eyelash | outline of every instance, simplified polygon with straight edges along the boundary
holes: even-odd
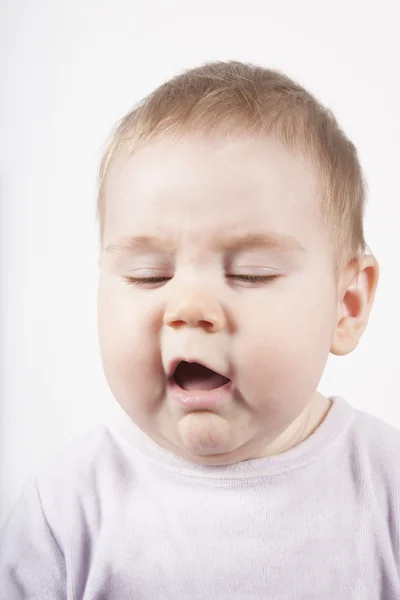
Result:
[[[262,276],[248,275],[229,275],[227,279],[234,279],[240,281],[251,283],[270,283],[278,279],[279,275]],[[127,284],[132,285],[140,286],[161,283],[167,283],[172,278],[164,277],[159,277],[137,278],[127,276],[123,278]]]

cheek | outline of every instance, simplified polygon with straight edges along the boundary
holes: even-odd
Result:
[[[290,401],[300,405],[306,397],[315,392],[325,366],[332,340],[335,322],[335,307],[329,294],[311,296],[307,293],[299,294],[290,293],[286,298],[282,295],[278,298],[266,298],[264,302],[253,306],[250,312],[252,318],[245,321],[246,325],[241,330],[240,350],[238,345],[238,359],[247,387],[251,388],[260,403],[264,401],[280,404],[290,397]]]
[[[98,297],[98,330],[100,351],[105,375],[111,390],[117,401],[127,407],[127,403],[134,402],[135,398],[140,397],[144,400],[155,393],[155,374],[162,370],[161,357],[159,350],[158,331],[159,320],[155,310],[141,299],[134,298],[133,290],[121,288],[119,284],[104,281],[100,283]]]

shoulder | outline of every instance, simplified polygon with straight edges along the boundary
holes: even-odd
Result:
[[[73,440],[51,456],[37,471],[37,479],[40,484],[44,485],[48,482],[54,484],[67,485],[74,485],[81,481],[83,476],[86,481],[88,477],[97,476],[102,469],[102,465],[109,465],[115,461],[118,449],[106,426],[99,425],[77,436]]]
[[[400,431],[388,423],[376,417],[355,409],[353,423],[350,431],[349,442],[351,449],[351,454],[356,467],[363,473],[363,477],[369,479],[372,486],[384,490],[396,490],[396,497],[400,488]]]
[[[381,419],[356,409],[353,424],[353,430],[354,436],[363,447],[369,448],[372,453],[378,458],[386,459],[388,455],[400,452],[400,430]]]
[[[121,447],[105,425],[99,425],[78,436],[70,443],[66,445],[37,470],[35,477],[36,486],[45,515],[51,526],[55,527],[65,519],[72,524],[79,521],[89,519],[95,522],[103,513],[103,507],[108,504],[113,504],[114,497],[127,481],[132,479],[132,462],[125,457]]]
[[[130,466],[126,456],[121,448],[121,444],[106,425],[99,425],[78,436],[51,457],[37,472],[37,479],[39,488],[50,486],[54,489],[58,487],[73,489],[79,488],[83,485],[87,488],[96,485],[101,485],[105,479],[123,477],[127,475],[126,471]]]

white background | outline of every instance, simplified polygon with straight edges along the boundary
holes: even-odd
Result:
[[[0,373],[0,523],[4,520],[29,475],[61,446],[105,416],[113,402],[101,370],[96,331],[97,235],[95,220],[95,180],[101,148],[113,124],[143,96],[172,75],[209,60],[236,59],[281,69],[307,87],[334,111],[343,127],[358,147],[370,188],[366,228],[367,241],[381,263],[381,280],[370,324],[358,349],[347,358],[331,358],[320,388],[326,394],[342,394],[357,407],[400,427],[400,396],[398,387],[400,320],[400,277],[398,240],[400,224],[399,172],[400,106],[400,55],[398,1],[335,0],[222,1],[158,0],[2,0],[0,5],[1,81],[0,104],[0,259],[1,292]]]

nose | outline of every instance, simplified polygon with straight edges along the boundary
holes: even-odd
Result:
[[[173,328],[179,328],[183,326],[194,327],[199,327],[211,333],[216,333],[223,330],[226,326],[226,319],[224,310],[220,303],[203,292],[193,290],[189,292],[180,292],[171,300],[167,306],[164,316],[164,324]]]

